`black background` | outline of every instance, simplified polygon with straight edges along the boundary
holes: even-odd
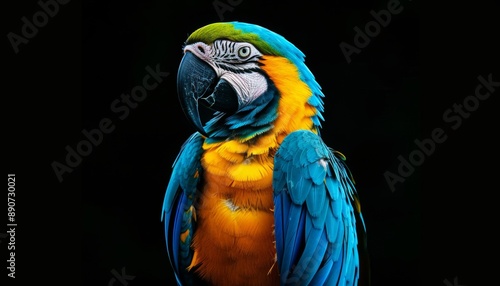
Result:
[[[4,153],[8,155],[7,173],[16,172],[17,181],[17,282],[32,279],[56,283],[92,285],[120,285],[112,271],[134,276],[127,285],[172,285],[174,281],[168,262],[160,218],[162,203],[172,164],[182,143],[193,131],[181,112],[177,99],[175,80],[183,43],[191,31],[211,22],[237,20],[262,25],[286,37],[306,54],[306,63],[326,93],[323,132],[326,143],[344,154],[356,180],[368,231],[368,244],[372,261],[373,285],[447,285],[457,279],[458,285],[484,285],[497,279],[494,265],[483,258],[498,255],[494,230],[496,214],[494,202],[497,148],[495,143],[497,90],[454,130],[442,118],[444,112],[474,92],[478,76],[492,74],[494,80],[500,81],[492,13],[494,9],[488,5],[466,6],[423,7],[418,1],[401,1],[402,10],[348,64],[339,46],[342,41],[353,45],[356,26],[362,29],[373,19],[369,12],[386,9],[388,1],[336,1],[331,3],[242,0],[220,16],[211,1],[187,1],[176,4],[165,1],[142,1],[128,2],[107,0],[60,5],[60,10],[16,55],[5,37],[6,59],[4,102],[7,112]],[[115,127],[72,172],[64,174],[61,184],[50,166],[55,160],[64,164],[67,146],[74,148],[85,138],[80,131],[96,129],[103,118],[111,119]],[[435,128],[442,128],[448,137],[392,192],[383,175],[387,171],[397,174],[400,154],[405,159],[417,148],[414,141],[427,139]],[[157,67],[171,74],[122,120],[109,108],[112,102],[142,83],[146,66]],[[6,32],[20,33],[23,15],[29,18],[41,8],[34,2],[4,10]]]

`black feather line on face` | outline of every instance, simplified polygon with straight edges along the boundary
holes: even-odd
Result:
[[[256,72],[260,72],[260,69],[258,68],[239,69],[234,68],[228,65],[220,63],[215,64],[220,68],[224,70],[229,71],[236,74],[240,74]]]
[[[270,131],[274,126],[273,124],[278,115],[277,111],[279,98],[279,92],[272,82],[266,77],[268,82],[268,90],[253,102],[246,106],[236,113],[231,115],[220,113],[214,114],[214,118],[207,123],[206,129],[211,135],[211,137],[206,139],[210,142],[216,142],[228,139],[241,138],[248,138],[256,134],[262,134]],[[236,124],[241,124],[242,122],[246,123],[236,128]]]

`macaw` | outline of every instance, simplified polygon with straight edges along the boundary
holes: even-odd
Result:
[[[280,35],[259,25],[241,22],[217,22],[201,27],[189,35],[183,47],[183,56],[178,69],[177,88],[180,104],[185,115],[196,131],[185,141],[174,163],[164,199],[162,213],[168,257],[179,285],[357,285],[366,271],[362,258],[366,245],[365,228],[353,179],[342,154],[327,146],[320,136],[324,95],[314,76],[305,64],[305,56],[297,47]],[[213,111],[213,117],[203,120],[199,110],[204,107]]]

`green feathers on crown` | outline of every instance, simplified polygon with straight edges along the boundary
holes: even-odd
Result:
[[[190,44],[196,42],[203,42],[206,44],[210,44],[219,39],[225,39],[237,42],[248,42],[253,44],[262,54],[285,56],[269,43],[263,40],[261,33],[273,33],[261,27],[238,22],[221,22],[207,25],[196,30],[187,38],[186,44]],[[276,37],[275,33],[274,37]]]

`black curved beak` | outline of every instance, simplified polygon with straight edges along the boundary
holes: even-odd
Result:
[[[191,52],[187,51],[183,57],[180,64],[177,77],[177,90],[181,106],[187,118],[202,135],[209,137],[201,121],[199,110],[199,101],[203,106],[219,111],[229,113],[238,111],[239,103],[237,93],[229,83],[223,79],[219,79],[211,66],[199,58]]]

